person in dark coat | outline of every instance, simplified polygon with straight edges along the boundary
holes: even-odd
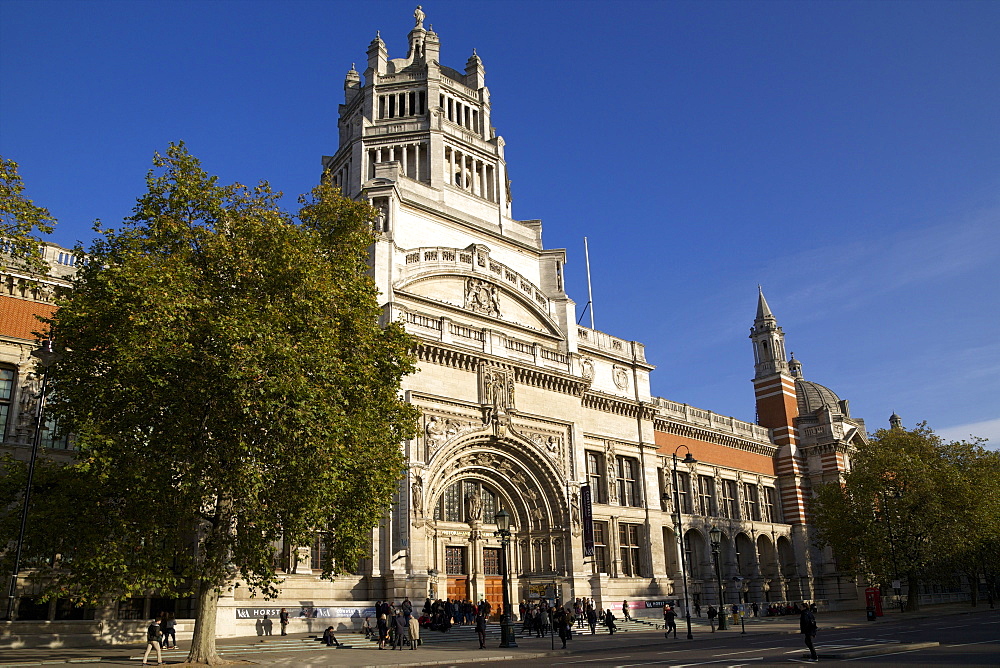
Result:
[[[806,647],[810,650],[810,659],[815,662],[818,661],[818,656],[813,643],[817,630],[816,618],[804,603],[800,615],[800,633],[804,635]]]
[[[388,625],[389,621],[385,614],[379,614],[377,620],[378,646],[380,650],[385,649],[385,645],[388,635]]]
[[[147,628],[147,642],[144,654],[142,660],[142,665],[146,665],[151,651],[155,649],[158,665],[163,664],[160,641],[160,629],[158,620],[154,618]]]
[[[322,638],[322,640],[326,646],[339,646],[340,644],[337,640],[334,633],[334,626],[328,626],[324,631]]]
[[[486,649],[485,639],[487,619],[485,614],[481,609],[475,619],[475,627],[479,642],[480,649]]]
[[[588,604],[586,613],[587,621],[590,627],[591,633],[592,635],[596,635],[596,628],[598,620],[598,616],[593,604]]]
[[[406,637],[409,629],[408,623],[402,611],[398,611],[394,618],[394,637],[393,648],[395,649],[402,650],[404,642],[408,642]]]
[[[566,650],[566,643],[571,638],[572,632],[572,618],[569,612],[564,608],[559,608],[554,615],[554,622],[558,631],[559,636],[562,643],[562,648]]]
[[[677,629],[676,620],[677,614],[669,605],[664,607],[663,618],[664,616],[665,631],[665,637],[669,638],[671,631],[673,632],[675,640],[677,637]]]
[[[281,629],[281,635],[286,637],[287,633],[287,627],[289,623],[289,614],[286,608],[281,608],[279,615],[279,621]]]
[[[709,618],[711,628],[713,633],[715,632],[715,620],[718,613],[714,605],[710,605],[707,612],[708,620]]]
[[[606,610],[604,618],[604,622],[609,631],[609,635],[613,635],[617,628],[615,624],[615,616],[610,608]]]

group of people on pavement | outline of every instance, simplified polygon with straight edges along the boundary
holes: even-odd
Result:
[[[177,649],[176,632],[176,621],[173,614],[168,612],[162,612],[158,618],[152,618],[147,629],[147,642],[141,665],[148,665],[148,659],[151,652],[155,649],[158,666],[163,664],[161,649]]]

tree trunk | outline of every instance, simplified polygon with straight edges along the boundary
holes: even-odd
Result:
[[[971,607],[977,607],[979,602],[978,573],[973,573],[970,577],[970,589]]]
[[[911,612],[919,611],[919,579],[917,575],[910,572],[907,576],[908,594],[907,593],[906,611]]]
[[[212,583],[202,582],[199,590],[197,615],[194,628],[192,642],[186,662],[191,664],[220,665],[227,663],[217,652],[216,645],[216,629],[217,607],[219,596],[219,591]]]

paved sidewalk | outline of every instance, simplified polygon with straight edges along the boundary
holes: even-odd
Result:
[[[613,650],[626,644],[632,647],[655,644],[696,642],[713,638],[706,618],[692,618],[694,641],[687,641],[685,619],[678,620],[678,640],[663,638],[663,629],[633,630],[611,636],[604,634],[592,636],[588,632],[574,635],[567,650],[561,650],[560,639],[518,637],[518,648],[498,649],[495,637],[489,641],[489,649],[480,650],[472,635],[468,644],[461,642],[434,642],[433,632],[423,635],[428,641],[416,650],[379,650],[368,645],[356,634],[337,636],[345,644],[355,643],[356,647],[349,649],[326,648],[309,638],[308,633],[285,636],[253,637],[218,639],[217,646],[225,658],[256,664],[299,666],[392,666],[449,665],[530,659],[600,650]],[[0,649],[0,668],[46,665],[140,665],[144,645],[103,648],[25,649]],[[861,627],[872,628],[889,621],[982,613],[990,609],[985,604],[973,609],[967,604],[948,604],[930,607],[915,613],[888,612],[876,622],[867,622],[863,611],[819,613],[817,620],[821,629]],[[770,618],[748,618],[745,625],[747,635],[798,633],[798,616]],[[182,650],[163,651],[167,665],[182,665],[188,651]],[[726,635],[741,635],[741,628],[738,624],[722,633]]]

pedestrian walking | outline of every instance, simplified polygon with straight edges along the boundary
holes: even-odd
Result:
[[[622,609],[623,615],[625,621],[631,621],[631,619],[628,601],[623,599]]]
[[[757,602],[753,602],[751,605],[751,610],[754,617],[758,617],[759,615],[759,610],[760,608]]]
[[[162,656],[160,640],[160,628],[159,621],[154,617],[147,628],[147,642],[141,665],[148,665],[148,659],[151,651],[155,648],[157,660],[157,665],[163,665],[163,661]]]
[[[287,633],[287,627],[289,623],[289,614],[285,608],[281,608],[279,615],[279,621],[281,629],[281,635],[286,637]]]
[[[696,617],[701,617],[701,608],[700,604],[696,602],[693,607]]]
[[[810,650],[810,660],[814,662],[818,662],[818,656],[813,643],[813,639],[817,632],[817,626],[815,617],[804,602],[800,616],[800,633],[804,635],[806,647]]]
[[[177,649],[176,636],[176,621],[173,614],[165,611],[161,616],[160,626],[161,636],[161,646],[165,649]]]
[[[566,644],[572,635],[572,618],[569,612],[564,608],[559,608],[556,613],[554,619],[562,645],[562,649],[566,649]]]
[[[485,649],[486,627],[487,620],[484,612],[481,608],[475,619],[475,629],[478,637],[480,649]]]
[[[666,632],[664,637],[669,638],[671,631],[673,632],[675,640],[677,637],[677,629],[676,620],[677,614],[670,605],[664,607],[664,611],[663,613]]]
[[[607,609],[604,618],[604,622],[609,631],[609,635],[613,635],[617,628],[615,621],[615,617],[611,609]]]
[[[596,628],[598,620],[598,616],[596,611],[592,603],[588,604],[586,613],[587,619],[592,635],[596,635]]]
[[[711,630],[714,634],[715,630],[715,620],[718,613],[714,605],[710,605],[707,612],[707,615],[710,622]]]

